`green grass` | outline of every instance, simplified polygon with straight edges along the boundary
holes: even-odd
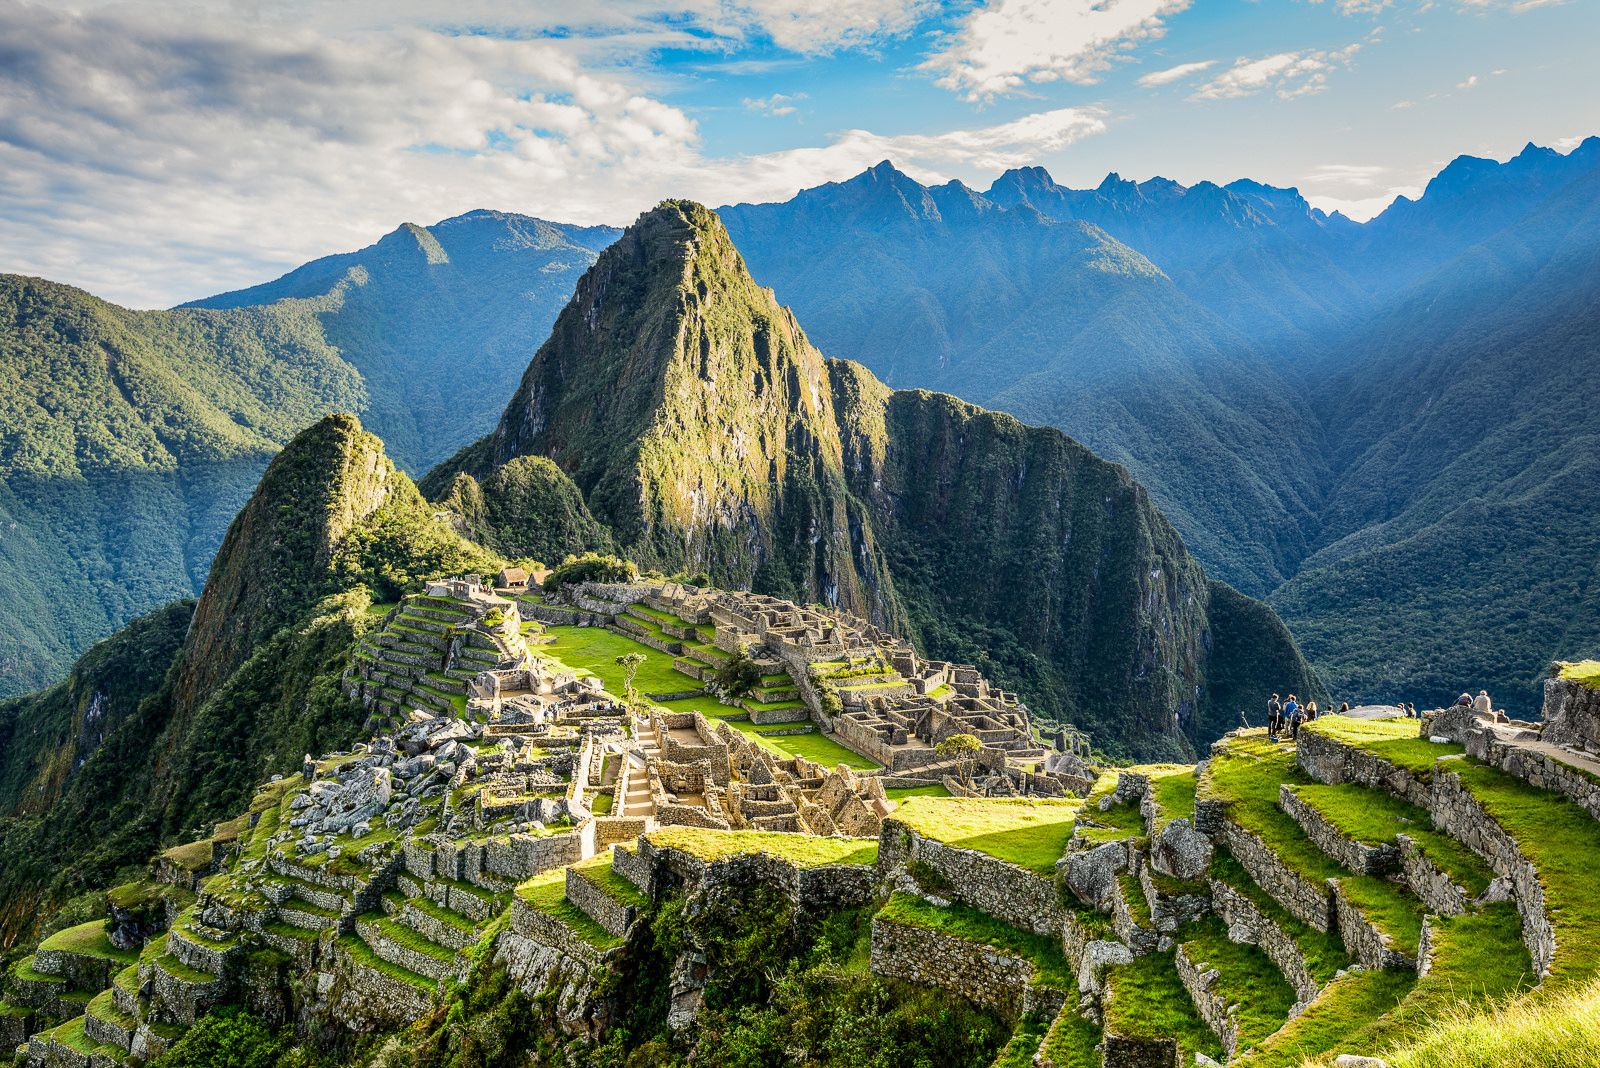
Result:
[[[1216,989],[1229,1003],[1238,1005],[1236,1020],[1239,1028],[1238,1050],[1242,1052],[1259,1044],[1283,1025],[1296,999],[1294,990],[1263,951],[1257,946],[1231,942],[1220,920],[1211,917],[1194,926],[1192,935],[1183,942],[1184,951],[1190,962],[1202,969],[1214,969],[1220,974]]]
[[[372,913],[362,917],[389,941],[445,964],[452,963],[456,957],[455,951],[432,941],[420,933],[380,913]]]
[[[1376,876],[1341,876],[1339,886],[1344,895],[1373,927],[1389,937],[1395,950],[1414,957],[1418,951],[1424,908],[1420,901],[1404,887]]]
[[[1462,916],[1434,919],[1432,968],[1394,1009],[1354,1034],[1346,1046],[1352,1052],[1385,1053],[1410,1041],[1450,1015],[1485,1007],[1533,985],[1532,962],[1522,941],[1520,916],[1513,902],[1499,902]]]
[[[1406,718],[1369,720],[1331,714],[1303,726],[1301,730],[1309,730],[1377,756],[1411,772],[1424,781],[1429,780],[1434,765],[1440,757],[1465,753],[1464,746],[1454,743],[1436,744],[1418,736],[1418,721]]]
[[[1385,1057],[1396,1068],[1550,1068],[1554,1066],[1589,1066],[1600,1064],[1600,979],[1578,989],[1555,993],[1541,989],[1484,1010],[1449,1011],[1434,1019],[1427,1031]]]
[[[1431,826],[1431,818],[1425,810],[1386,793],[1351,783],[1332,785],[1313,783],[1294,787],[1297,797],[1319,814],[1344,837],[1365,845],[1394,845],[1398,835]]]
[[[476,933],[476,925],[470,918],[438,904],[425,897],[405,899],[408,905],[440,922],[456,929],[465,934],[471,935]]]
[[[39,951],[62,951],[78,955],[110,960],[126,964],[135,963],[138,959],[138,952],[119,949],[111,943],[105,929],[105,920],[95,920],[57,932],[42,942],[39,947]]]
[[[927,785],[912,787],[886,788],[885,793],[888,798],[898,802],[913,797],[925,796],[938,797],[947,797],[951,796],[948,789],[941,783],[931,783]]]
[[[114,1003],[114,992],[108,989],[99,994],[90,1001],[86,1009],[86,1015],[91,1015],[102,1021],[114,1023],[131,1032],[137,1028],[139,1022],[134,1017],[118,1008]]]
[[[1073,833],[1074,821],[1083,802],[1076,800],[990,799],[913,797],[902,803],[892,816],[920,835],[949,845],[976,850],[1047,876],[1052,874]]]
[[[960,902],[944,907],[936,906],[913,894],[897,891],[876,915],[883,920],[933,931],[950,937],[995,947],[1032,961],[1036,967],[1035,981],[1071,993],[1074,983],[1071,969],[1055,939],[1021,930]]]
[[[1297,823],[1278,807],[1279,786],[1283,783],[1302,785],[1308,781],[1296,766],[1292,747],[1267,741],[1264,730],[1230,739],[1210,760],[1202,787],[1227,804],[1228,815],[1243,828],[1258,836],[1276,856],[1305,879],[1317,883],[1344,874],[1342,868],[1311,843]]]
[[[614,871],[611,853],[607,852],[572,866],[574,871],[598,887],[608,896],[622,905],[643,909],[650,905],[650,899],[633,884]]]
[[[156,959],[156,965],[173,976],[190,983],[197,984],[203,984],[213,982],[217,977],[211,974],[189,966],[170,953],[166,953]]]
[[[1496,822],[1510,834],[1538,872],[1558,946],[1547,982],[1554,985],[1585,981],[1600,973],[1600,893],[1596,893],[1595,878],[1600,869],[1600,823],[1559,794],[1537,788],[1499,770],[1469,761],[1455,764],[1464,786]]]
[[[1416,982],[1415,974],[1408,971],[1353,970],[1336,979],[1297,1017],[1261,1045],[1255,1053],[1232,1062],[1230,1068],[1289,1068],[1309,1058],[1343,1049],[1350,1038],[1396,1007]]]
[[[1122,895],[1127,904],[1130,915],[1136,924],[1147,929],[1155,927],[1150,908],[1138,878],[1130,872],[1125,871],[1118,874],[1117,878]]]
[[[1130,1038],[1143,1039],[1170,1038],[1176,1040],[1179,1047],[1179,1065],[1193,1065],[1196,1051],[1219,1061],[1224,1057],[1220,1041],[1198,1014],[1176,971],[1172,952],[1147,954],[1128,964],[1109,969],[1107,975],[1112,990],[1104,1005],[1106,1031]]]
[[[1165,765],[1147,769],[1151,779],[1151,792],[1158,812],[1157,823],[1163,824],[1173,819],[1182,818],[1193,820],[1198,780],[1195,766]]]
[[[989,1068],[1032,1068],[1035,1054],[1039,1051],[1049,1024],[1041,1014],[1030,1013],[1020,1020],[1008,1041],[997,1054]]]
[[[168,848],[161,854],[163,858],[168,860],[187,871],[198,871],[208,866],[213,860],[212,840],[206,839]]]
[[[1573,681],[1590,688],[1600,688],[1600,660],[1585,660],[1580,662],[1570,663],[1564,663],[1560,666],[1558,677],[1565,680]]]
[[[556,869],[531,878],[517,888],[516,895],[534,909],[557,920],[569,928],[579,937],[599,950],[604,951],[621,946],[624,940],[611,934],[565,897],[565,869]]]
[[[47,1032],[47,1037],[85,1056],[92,1055],[103,1047],[88,1036],[84,1030],[85,1020],[81,1015]],[[122,1051],[115,1051],[120,1055]]]
[[[1078,1014],[1074,992],[1069,992],[1066,1002],[1045,1036],[1041,1049],[1054,1068],[1100,1068],[1102,1060],[1098,1047],[1102,1036],[1101,1027]]]
[[[591,799],[591,812],[597,816],[606,816],[611,814],[614,806],[614,793],[610,791],[603,791],[595,794]]]
[[[1243,867],[1225,849],[1219,848],[1214,855],[1210,874],[1241,893],[1295,942],[1310,974],[1319,983],[1326,983],[1351,962],[1338,933],[1321,932],[1293,916],[1251,879]]]
[[[858,771],[877,771],[882,766],[821,733],[790,735],[765,735],[753,724],[747,721],[724,720],[729,726],[785,758],[803,757],[830,769],[841,763]],[[702,709],[706,708],[709,698],[692,699],[689,703]],[[713,702],[710,707],[720,707]]]
[[[799,867],[814,867],[832,864],[873,864],[877,861],[878,843],[875,839],[832,838],[781,832],[706,829],[675,825],[650,832],[648,837],[657,847],[674,848],[706,861],[744,854],[764,853],[784,858]]]
[[[430,998],[437,993],[437,984],[431,979],[380,957],[367,944],[353,933],[338,937],[337,945],[343,952],[358,964],[380,972],[412,987]]]
[[[16,962],[11,969],[12,973],[19,979],[24,981],[63,984],[67,981],[63,976],[47,974],[40,972],[34,967],[35,957],[27,956]]]

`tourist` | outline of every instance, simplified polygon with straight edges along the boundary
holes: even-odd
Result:
[[[1350,711],[1350,706],[1348,702],[1342,702],[1338,711],[1339,714],[1344,715],[1348,715]]]
[[[1473,704],[1473,699],[1469,693],[1463,692],[1455,702],[1458,707],[1471,707]]]
[[[1480,689],[1479,693],[1472,703],[1476,715],[1493,719],[1493,709],[1492,702],[1486,690]]]
[[[1305,716],[1307,722],[1317,720],[1319,713],[1317,701],[1312,700],[1307,703],[1305,710]]]
[[[1414,704],[1407,702],[1404,707],[1407,717],[1413,719],[1418,718],[1418,713],[1414,705]]]
[[[1302,720],[1302,711],[1295,694],[1289,694],[1284,706],[1284,717],[1288,725],[1292,739],[1297,740],[1299,727]]]
[[[1283,707],[1278,694],[1274,693],[1268,701],[1268,719],[1269,739],[1275,741],[1281,732],[1282,726]]]

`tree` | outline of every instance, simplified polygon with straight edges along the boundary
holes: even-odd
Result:
[[[935,752],[943,757],[956,759],[960,780],[964,786],[971,786],[971,767],[982,747],[982,743],[973,734],[959,733],[947,737],[935,745]]]
[[[625,669],[625,696],[629,705],[633,704],[635,700],[634,682],[638,669],[648,658],[643,654],[636,651],[616,656],[614,661]]]
[[[759,685],[761,678],[760,669],[749,655],[747,647],[741,647],[717,670],[714,679],[715,688],[726,698],[735,699],[746,696]]]

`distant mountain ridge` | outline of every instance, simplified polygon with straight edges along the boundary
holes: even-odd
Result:
[[[1320,690],[1281,622],[1264,606],[1207,577],[1129,473],[1051,429],[1031,427],[940,393],[889,390],[857,363],[827,358],[810,343],[795,316],[755,283],[717,215],[696,204],[671,200],[642,216],[587,272],[491,433],[427,476],[421,487],[434,498],[491,499],[504,466],[543,456],[555,462],[628,557],[666,572],[707,572],[713,582],[801,600],[835,603],[911,636],[934,656],[976,663],[1047,717],[1077,723],[1111,751],[1155,757],[1193,752],[1236,723],[1239,708],[1277,683],[1311,694]],[[513,556],[526,550],[516,531],[471,530],[487,547]]]
[[[1494,687],[1514,708],[1531,711],[1545,660],[1575,648],[1600,649],[1600,627],[1580,623],[1588,582],[1557,560],[1554,544],[1589,545],[1588,524],[1572,506],[1585,498],[1537,473],[1586,463],[1596,407],[1594,315],[1597,235],[1590,221],[1600,142],[1592,136],[1565,154],[1531,145],[1505,163],[1463,155],[1444,168],[1416,201],[1403,198],[1365,225],[1313,209],[1297,191],[1253,183],[1130,182],[1113,173],[1094,190],[1064,188],[1039,167],[1009,170],[981,193],[954,182],[925,188],[885,162],[848,181],[807,189],[786,203],[721,208],[755,275],[796,308],[828,352],[859,359],[898,387],[937,387],[1063,430],[1134,470],[1207,566],[1252,594],[1271,595],[1335,688],[1361,698],[1445,699],[1471,679]],[[1539,507],[1549,529],[1513,520],[1514,533],[1478,557],[1440,522],[1467,500],[1507,518]],[[1094,266],[1057,257],[1054,271],[1033,272],[1038,246],[1056,251],[1093,233],[1125,264],[1146,263],[1155,271],[1122,270],[1113,289]],[[1531,584],[1532,607],[1496,612],[1502,591]],[[1458,441],[1451,424],[1495,427],[1491,443]],[[842,264],[857,264],[853,286],[822,282]],[[1420,537],[1432,548],[1413,557],[1396,554]],[[1565,422],[1521,415],[1571,409]],[[1494,406],[1480,421],[1467,414],[1480,403]],[[1453,396],[1455,420],[1436,401]]]
[[[617,231],[602,227],[576,227],[481,210],[428,227],[406,224],[365,250],[315,261],[271,283],[167,311],[130,312],[67,286],[19,276],[0,276],[0,370],[14,387],[0,390],[0,520],[0,588],[11,591],[0,617],[0,697],[54,683],[89,644],[157,605],[197,593],[226,528],[275,452],[298,431],[331,411],[356,411],[387,438],[401,467],[425,470],[487,429],[582,272]]]

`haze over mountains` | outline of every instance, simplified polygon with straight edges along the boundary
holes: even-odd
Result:
[[[774,287],[824,355],[859,360],[893,388],[934,388],[1061,429],[1102,456],[1128,465],[1211,576],[1272,600],[1336,693],[1439,701],[1468,684],[1489,686],[1510,708],[1529,709],[1546,659],[1595,653],[1595,439],[1600,138],[1564,154],[1531,146],[1508,163],[1462,157],[1445,168],[1416,202],[1402,200],[1366,225],[1316,211],[1294,192],[1242,180],[1223,186],[1109,178],[1094,190],[1063,189],[1038,167],[1007,172],[982,194],[955,183],[925,188],[887,164],[774,205],[737,205],[720,212],[757,282]],[[79,650],[134,615],[197,589],[225,527],[276,448],[324,411],[356,410],[415,475],[491,429],[579,276],[618,233],[483,211],[424,228],[406,225],[364,251],[317,260],[273,282],[169,312],[132,313],[40,280],[4,277],[0,348],[9,381],[38,384],[38,399],[13,390],[3,402],[7,441],[0,458],[0,577],[13,594],[3,618],[0,692],[19,692],[59,677]],[[551,539],[603,544],[611,532],[569,494]],[[533,456],[493,474],[501,486],[549,486],[551,470]]]

